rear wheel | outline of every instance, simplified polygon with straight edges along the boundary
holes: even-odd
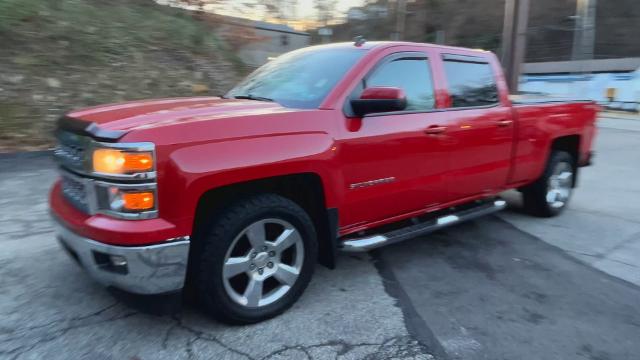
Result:
[[[316,233],[311,220],[304,210],[292,201],[274,194],[265,194],[256,196],[237,203],[221,214],[212,222],[209,234],[203,241],[197,277],[198,295],[205,309],[215,317],[223,321],[233,323],[251,323],[261,321],[277,315],[289,308],[299,298],[311,279],[317,255]]]
[[[572,193],[575,174],[575,160],[569,153],[562,151],[554,151],[551,155],[543,176],[535,182],[523,189],[524,206],[526,210],[536,216],[549,217],[555,216],[562,212],[567,205]]]

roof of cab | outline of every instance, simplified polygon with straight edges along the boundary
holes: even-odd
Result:
[[[424,47],[444,49],[469,51],[473,52],[475,51],[484,53],[489,51],[480,49],[474,49],[427,43],[396,41],[365,41],[364,43],[358,46],[353,42],[343,42],[311,46],[314,48],[330,48],[334,49],[341,48],[359,48],[365,50],[369,50],[377,48],[385,48],[402,45]]]

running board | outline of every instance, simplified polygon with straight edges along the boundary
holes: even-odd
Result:
[[[455,224],[499,211],[503,209],[507,206],[506,201],[498,199],[498,200],[483,203],[480,205],[436,218],[432,220],[391,231],[387,233],[371,235],[366,237],[348,239],[339,244],[340,250],[346,252],[365,252],[376,248],[395,243],[430,233],[449,226]]]

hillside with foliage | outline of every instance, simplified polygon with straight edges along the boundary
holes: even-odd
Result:
[[[0,152],[44,148],[51,146],[51,132],[55,120],[68,109],[98,104],[148,98],[221,94],[230,88],[244,72],[243,64],[228,49],[225,43],[214,35],[212,29],[215,25],[201,20],[195,13],[158,5],[151,0],[0,0],[0,139]]]

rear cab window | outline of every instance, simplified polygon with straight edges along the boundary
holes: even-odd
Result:
[[[494,73],[487,59],[480,57],[461,55],[443,54],[443,62],[448,91],[451,98],[451,108],[481,107],[497,105],[499,101],[497,84]]]

